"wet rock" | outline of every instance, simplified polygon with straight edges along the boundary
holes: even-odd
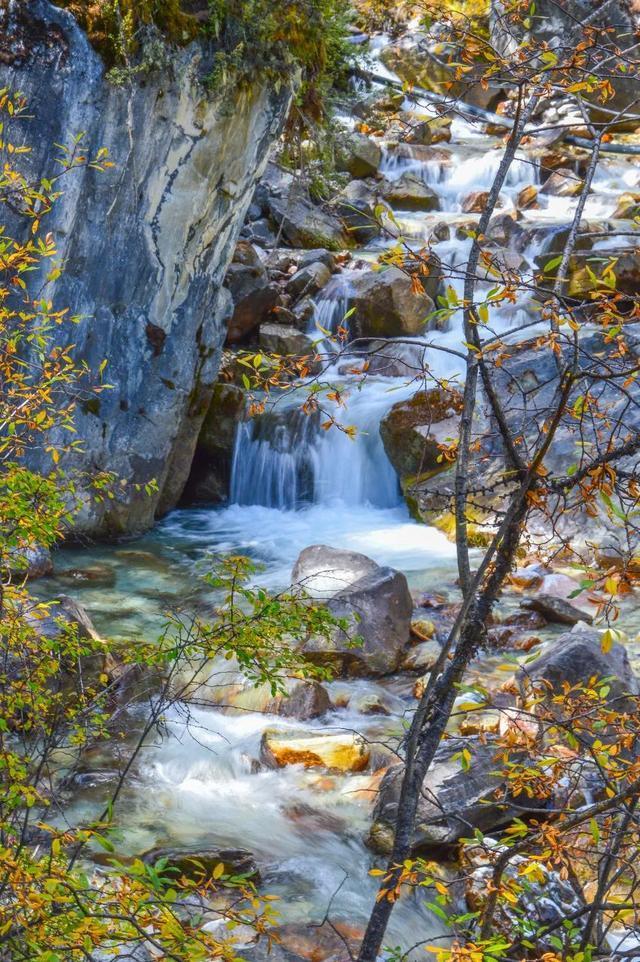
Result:
[[[561,572],[548,570],[544,570],[539,586],[538,586],[540,593],[550,595],[570,601],[579,587],[578,583],[571,577]]]
[[[242,266],[255,268],[259,270],[263,266],[259,253],[253,245],[247,241],[242,240],[238,242],[235,248],[232,260],[232,264],[237,264]]]
[[[318,248],[302,252],[297,261],[298,269],[306,268],[312,264],[319,263],[323,264],[332,274],[336,269],[336,259],[333,253],[328,250],[322,248]]]
[[[461,838],[471,836],[476,827],[485,833],[506,824],[515,816],[522,814],[521,806],[514,807],[505,791],[505,779],[499,776],[498,746],[492,737],[471,738],[451,738],[440,747],[424,781],[416,818],[412,840],[412,852],[436,852],[448,849]],[[390,769],[383,778],[373,815],[373,822],[369,842],[376,850],[387,854],[390,850],[404,768],[398,765]],[[470,752],[470,765],[465,771],[462,767],[459,753],[464,749]],[[521,800],[524,807],[538,808],[533,800]]]
[[[99,641],[100,637],[86,609],[73,599],[65,595],[59,595],[52,603],[46,613],[40,609],[36,609],[26,614],[26,619],[42,637],[49,639],[57,639],[66,626],[73,628],[77,633],[78,638]]]
[[[613,219],[619,219],[632,220],[640,216],[640,193],[624,193],[619,197],[617,206],[612,216]]]
[[[509,583],[518,589],[533,588],[539,588],[545,575],[549,573],[549,569],[543,565],[539,564],[533,564],[518,569],[509,576]]]
[[[383,271],[366,271],[356,276],[353,282],[351,303],[354,313],[350,319],[350,328],[361,337],[376,337],[412,335],[421,333],[428,324],[429,316],[434,310],[433,300],[425,293],[415,293],[411,278],[395,266]]]
[[[512,626],[503,625],[499,625],[487,629],[487,635],[488,647],[494,650],[498,650],[507,649],[513,642],[517,635],[516,629]]]
[[[331,924],[325,923],[319,926],[307,926],[299,924],[292,924],[279,927],[276,931],[277,941],[272,941],[262,936],[257,946],[249,946],[241,951],[246,962],[354,962],[364,931],[350,924],[338,921]]]
[[[349,823],[346,819],[327,811],[320,810],[307,803],[299,801],[286,805],[283,811],[290,822],[293,830],[304,837],[322,832],[345,837],[349,830]]]
[[[296,297],[305,296],[313,296],[319,292],[328,282],[331,278],[331,270],[323,263],[319,261],[305,264],[292,276],[287,285],[287,292]]]
[[[247,338],[270,313],[277,302],[279,294],[278,286],[270,282],[266,269],[258,259],[257,263],[236,262],[230,265],[225,280],[225,285],[230,292],[233,300],[233,312],[228,324],[227,343],[237,343]],[[250,244],[246,244],[245,249],[252,249]]]
[[[378,171],[382,158],[382,152],[380,146],[370,138],[361,133],[353,132],[343,138],[336,151],[336,169],[347,172],[354,178],[364,178],[375,175]]]
[[[517,250],[521,250],[527,235],[526,231],[520,226],[513,213],[505,212],[491,217],[487,231],[487,237],[496,244],[502,247],[508,247]]]
[[[297,328],[303,331],[306,331],[315,312],[314,301],[310,298],[302,298],[295,306],[292,312],[294,316]]]
[[[263,736],[260,752],[260,760],[269,768],[280,768],[290,765],[300,764],[307,768],[322,768],[329,771],[344,772],[359,772],[364,770],[369,763],[370,751],[362,736],[352,733],[324,734],[303,735],[299,737],[275,731],[267,731]]]
[[[614,272],[616,284],[615,289],[619,294],[635,299],[640,293],[640,259],[635,248],[606,249],[598,252],[597,248],[590,252],[577,253],[570,258],[568,273],[569,277],[567,295],[580,301],[588,299],[591,292],[597,289],[606,289],[606,284],[600,279],[607,263],[615,258]]]
[[[538,187],[530,185],[521,190],[518,194],[516,200],[516,206],[520,209],[524,210],[531,209],[535,209],[539,208],[538,197]]]
[[[294,247],[313,249],[320,247],[333,251],[340,250],[349,246],[350,240],[341,221],[334,214],[315,205],[299,188],[289,196],[282,198],[272,198],[270,204],[271,214],[284,239]]]
[[[580,622],[592,623],[593,619],[591,615],[578,608],[568,601],[553,595],[541,593],[533,597],[522,601],[521,606],[526,609],[540,613],[547,621],[562,624],[574,625]]]
[[[257,944],[259,935],[254,926],[234,921],[233,925],[229,925],[229,919],[222,915],[218,918],[214,918],[207,921],[201,927],[202,931],[214,935],[219,946],[236,949],[240,948],[244,954],[245,947],[249,947]]]
[[[364,691],[354,693],[349,699],[348,706],[350,710],[354,710],[363,715],[369,716],[373,715],[390,716],[393,712],[393,699],[385,697],[384,693],[380,691]],[[372,746],[372,769],[377,769],[375,756],[377,746]]]
[[[284,717],[290,717],[302,721],[306,721],[321,717],[333,708],[329,694],[321,683],[313,681],[294,682],[288,694],[279,696],[270,702],[266,710]]]
[[[305,185],[301,180],[274,164],[270,164],[261,186],[264,190],[264,204],[274,228],[278,231],[280,243],[299,249],[337,251],[349,246],[349,239],[339,218],[329,210],[324,209],[313,202]]]
[[[266,249],[274,247],[277,241],[277,237],[267,218],[261,218],[243,227],[242,236],[248,240]]]
[[[342,220],[350,236],[358,243],[365,244],[380,234],[381,226],[376,215],[375,210],[377,203],[374,186],[370,182],[361,180],[352,180],[338,195],[333,204],[334,208]]]
[[[259,334],[259,341],[261,349],[266,353],[287,356],[307,356],[315,354],[313,339],[308,335],[300,331],[296,327],[273,323],[269,323],[260,325]]]
[[[489,191],[473,191],[462,200],[461,207],[461,211],[464,213],[482,213],[486,206],[489,195]]]
[[[609,652],[603,652],[600,634],[592,629],[581,627],[564,634],[550,642],[535,660],[526,664],[518,673],[517,678],[521,686],[528,682],[542,690],[560,694],[565,684],[572,686],[587,684],[591,678],[606,678],[610,689],[607,699],[616,701],[616,707],[623,709],[630,704],[625,695],[637,696],[640,691],[638,680],[632,671],[626,649],[621,644],[614,644]],[[637,706],[632,705],[632,710],[637,710]]]
[[[402,668],[407,671],[414,672],[427,672],[433,668],[441,654],[441,644],[435,639],[431,639],[412,646],[406,653],[402,662]]]
[[[446,443],[445,438],[457,436],[458,415],[461,408],[461,395],[456,390],[444,391],[438,387],[424,391],[417,392],[411,399],[396,403],[381,421],[380,432],[387,455],[397,472],[403,484],[409,482],[417,476],[432,475],[450,467],[450,462],[444,457],[440,445]]]
[[[559,168],[549,176],[540,190],[541,194],[565,197],[571,197],[579,195],[582,191],[584,185],[582,180],[572,171],[566,168]]]
[[[549,870],[543,863],[539,863],[537,876],[529,877],[526,885],[522,885],[523,872],[531,863],[525,856],[514,855],[510,860],[503,875],[504,880],[517,895],[515,904],[500,899],[493,917],[493,929],[511,940],[516,932],[521,931],[522,919],[526,917],[530,933],[546,933],[549,928],[559,932],[564,930],[563,920],[578,915],[583,905],[569,882],[562,879],[558,872]],[[465,893],[469,911],[481,913],[485,906],[493,877],[495,861],[507,849],[491,837],[485,837],[481,845],[476,843],[464,846],[461,851],[462,869],[465,881]],[[528,942],[535,945],[536,958],[547,952],[557,953],[559,948],[558,937],[549,935],[541,938],[531,934]]]
[[[440,242],[449,240],[451,236],[451,226],[445,222],[439,222],[431,229],[431,239]]]
[[[305,549],[299,556],[292,573],[292,583],[316,598],[323,599],[335,617],[348,619],[350,630],[336,629],[329,639],[314,637],[302,643],[302,649],[308,658],[320,664],[328,664],[346,676],[374,677],[391,673],[397,668],[409,636],[413,604],[405,576],[392,568],[382,567],[362,554],[317,545]],[[357,637],[362,643],[353,644]]]
[[[214,387],[212,399],[203,423],[198,440],[189,479],[185,493],[185,500],[218,503],[225,502],[229,495],[231,476],[231,470],[237,427],[244,417],[246,406],[245,392],[239,387],[231,383],[219,382]]]
[[[426,184],[423,179],[413,172],[407,172],[394,180],[385,182],[380,188],[381,197],[392,207],[400,210],[429,212],[440,210],[439,198],[434,190]]]
[[[154,867],[159,860],[166,860],[165,873],[175,879],[183,876],[192,882],[200,882],[211,877],[217,866],[221,864],[224,866],[224,874],[236,877],[242,876],[255,883],[260,882],[260,873],[256,860],[250,851],[240,849],[199,848],[185,849],[158,847],[147,851],[142,857],[142,861]]]
[[[516,283],[528,269],[528,263],[522,254],[512,249],[493,249],[487,246],[482,252],[476,275],[479,279],[490,281],[498,278],[503,279],[513,278]]]
[[[411,623],[411,635],[421,641],[426,641],[432,639],[436,633],[436,627],[433,621],[423,618],[414,618]]]
[[[43,641],[54,643],[48,646],[51,657],[59,660],[59,670],[50,683],[52,690],[59,691],[102,689],[112,685],[110,696],[114,703],[124,697],[128,700],[143,697],[157,681],[154,671],[148,671],[144,685],[140,684],[141,674],[136,666],[127,664],[125,652],[116,643],[104,641],[97,631],[86,609],[67,595],[60,595],[44,605],[36,602],[27,605],[24,610],[24,620]],[[82,652],[73,657],[57,644],[66,634],[88,643]],[[17,655],[7,672],[12,677],[17,677],[30,670],[28,652],[24,663]]]
[[[410,129],[406,136],[406,142],[423,146],[429,146],[433,141],[433,129],[430,121],[417,121],[411,125]]]
[[[9,568],[13,580],[21,581],[25,579],[31,581],[53,574],[53,562],[50,549],[40,546],[31,546],[29,547],[12,549],[9,554]]]
[[[473,220],[457,225],[455,229],[455,238],[461,240],[466,240],[473,236],[477,231],[477,221]]]
[[[547,620],[539,612],[532,612],[519,611],[510,614],[505,617],[502,623],[506,625],[514,626],[526,630],[534,630],[547,627]]]

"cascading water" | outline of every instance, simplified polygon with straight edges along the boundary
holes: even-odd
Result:
[[[308,333],[315,337],[331,335],[335,336],[342,329],[347,337],[349,333],[349,320],[348,316],[352,297],[352,272],[346,271],[334,276],[317,297],[314,303],[314,310],[308,326]],[[324,343],[327,348],[331,352],[331,344]]]
[[[345,418],[357,430],[353,439],[337,426],[324,430],[321,422],[325,419],[318,413],[306,414],[300,409],[304,397],[300,392],[287,399],[287,408],[270,412],[240,426],[237,437],[232,470],[231,503],[243,505],[263,505],[270,508],[293,509],[311,504],[356,506],[363,505],[379,508],[389,508],[400,504],[400,494],[396,474],[385,453],[379,433],[379,422],[386,411],[398,398],[397,393],[389,394],[389,384],[381,382],[372,385],[373,389],[351,392],[345,411],[336,410],[336,416]]]
[[[355,439],[334,427],[324,431],[327,414],[301,412],[305,386],[277,400],[267,413],[239,426],[233,462],[231,504],[221,508],[173,512],[149,538],[132,547],[91,548],[90,560],[113,567],[116,587],[74,587],[104,632],[123,638],[152,637],[164,620],[165,607],[180,606],[194,593],[193,563],[211,551],[249,555],[266,566],[256,579],[269,588],[280,590],[289,584],[292,566],[299,552],[310,544],[323,543],[360,552],[406,572],[415,591],[437,587],[454,595],[455,549],[438,530],[412,522],[400,495],[396,474],[386,456],[379,433],[379,422],[391,405],[415,392],[411,371],[424,362],[438,378],[451,380],[464,372],[461,312],[454,311],[446,328],[387,348],[392,360],[406,358],[408,378],[369,374],[362,384],[341,369],[339,360],[326,376],[349,398],[344,409],[321,393],[317,399],[339,422],[356,427]],[[414,705],[406,678],[336,683],[327,687],[335,704],[349,703],[320,720],[300,722],[263,714],[266,703],[247,702],[224,713],[233,693],[228,662],[211,683],[212,702],[177,706],[165,717],[166,736],[143,752],[135,783],[127,791],[127,818],[123,835],[130,852],[139,853],[156,845],[249,847],[260,861],[265,892],[282,895],[286,921],[319,922],[331,906],[332,918],[364,925],[375,896],[375,881],[368,876],[372,858],[364,844],[377,785],[374,773],[354,776],[308,770],[299,765],[271,771],[258,764],[262,735],[269,726],[294,734],[357,730],[373,744],[383,743],[404,724]],[[439,219],[451,226],[451,239],[432,246],[447,272],[447,282],[461,299],[471,240],[455,237],[455,226],[474,217],[461,212],[461,201],[469,192],[488,190],[502,157],[498,142],[461,121],[453,121],[451,144],[422,149],[405,146],[384,151],[382,174],[392,181],[410,170],[438,193],[441,209],[428,213],[395,212],[405,238],[422,245]],[[309,333],[330,354],[340,327],[348,329],[353,271],[343,270],[317,296]],[[425,939],[432,942],[445,936],[444,928],[416,896],[403,896],[394,914],[388,941],[406,950]],[[531,266],[549,236],[548,226],[563,227],[576,202],[575,198],[541,198],[540,207],[523,212],[520,225],[530,232],[522,254]],[[610,215],[617,190],[638,186],[638,169],[619,163],[596,177],[586,216]],[[488,327],[501,335],[531,320],[530,307],[520,303],[491,307]],[[523,154],[512,167],[502,193],[507,201],[539,178],[535,162]],[[391,718],[359,711],[357,697],[363,694],[390,703]],[[96,815],[95,798],[84,796],[66,817],[84,824]],[[87,564],[87,550],[81,558],[69,553],[67,565],[71,571]],[[476,291],[481,297],[493,283],[482,281]],[[374,58],[387,39],[372,43]],[[395,78],[380,62],[375,72]],[[199,598],[204,608],[213,601],[205,594]]]
[[[495,178],[503,153],[493,149],[488,149],[478,157],[477,150],[457,149],[454,153],[444,145],[433,148],[416,148],[409,145],[401,145],[393,149],[384,150],[381,171],[387,179],[394,180],[409,172],[418,176],[429,186],[436,189],[443,211],[460,212],[463,199],[472,192],[489,190]],[[502,191],[504,197],[511,199],[524,187],[539,182],[539,164],[522,154],[515,159],[509,170]]]

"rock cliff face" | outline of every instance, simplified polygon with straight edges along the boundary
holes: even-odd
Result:
[[[56,144],[68,144],[73,136],[84,131],[87,151],[107,147],[116,166],[105,174],[89,170],[64,178],[64,194],[47,226],[55,233],[65,270],[51,294],[54,303],[84,316],[79,326],[63,325],[56,336],[59,344],[76,344],[75,355],[96,372],[104,358],[109,361],[103,378],[112,386],[78,414],[76,425],[84,450],[68,459],[66,467],[90,475],[107,469],[129,483],[113,502],[98,506],[87,496],[77,531],[100,538],[141,531],[177,503],[187,478],[198,433],[211,396],[230,304],[222,283],[251,198],[288,108],[291,92],[258,85],[216,97],[201,84],[207,72],[206,51],[197,43],[171,54],[162,67],[118,87],[107,80],[104,65],[71,15],[43,0],[0,3],[0,85],[23,91],[33,116],[27,135],[34,148],[27,160],[34,176],[52,176]],[[150,495],[138,488],[156,479],[159,491]],[[37,468],[46,471],[47,463],[40,459]]]

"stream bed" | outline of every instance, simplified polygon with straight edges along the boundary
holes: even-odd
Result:
[[[294,396],[282,403],[277,416],[267,415],[239,427],[233,467],[231,504],[221,508],[189,508],[172,512],[148,536],[120,545],[62,549],[56,555],[56,574],[38,589],[46,595],[69,594],[87,608],[100,634],[120,640],[150,639],[162,633],[167,611],[201,610],[216,599],[201,583],[209,554],[246,554],[263,566],[256,580],[272,590],[289,586],[293,564],[303,548],[315,543],[356,551],[404,572],[414,594],[436,590],[453,602],[457,599],[455,549],[442,532],[414,522],[403,502],[395,473],[387,458],[377,428],[389,406],[416,390],[401,379],[370,376],[361,387],[353,383],[346,418],[359,429],[355,441],[338,431],[324,432],[310,422],[301,425]],[[333,702],[342,705],[321,720],[303,723],[265,714],[260,699],[248,696],[240,707],[178,705],[166,718],[162,735],[144,749],[133,779],[121,799],[122,853],[141,853],[158,846],[248,848],[261,866],[263,890],[283,897],[287,921],[320,922],[336,892],[331,918],[364,925],[377,887],[367,872],[377,861],[365,844],[378,778],[375,771],[349,775],[324,774],[295,765],[274,771],[255,767],[263,734],[268,727],[286,731],[357,731],[373,744],[398,742],[404,721],[414,705],[411,677],[399,675],[382,681],[334,681],[327,686]],[[441,210],[423,214],[396,212],[406,242],[421,247],[436,221],[455,227],[474,218],[461,210],[462,199],[472,190],[488,190],[499,163],[501,142],[455,119],[450,143],[438,148],[445,160],[421,160],[388,152],[382,168],[387,179],[412,170],[439,194]],[[640,170],[617,159],[606,159],[587,204],[585,219],[598,221],[611,215],[621,190],[639,187]],[[393,916],[388,943],[406,948],[421,940],[443,937],[442,923],[414,896],[403,900]],[[526,228],[567,224],[577,200],[552,196],[545,207],[523,213]],[[333,330],[344,316],[349,284],[318,296],[313,325]],[[451,274],[451,284],[460,296],[469,242],[459,238],[442,242],[433,248]],[[490,321],[501,334],[527,322],[535,332],[535,306],[521,301],[498,308]],[[538,182],[537,159],[523,154],[514,165],[503,194],[506,207],[524,186]],[[439,378],[455,379],[460,373],[459,358],[424,347],[425,339],[415,338],[415,349]],[[89,777],[66,817],[80,820],[95,814],[107,788]],[[460,320],[454,314],[438,343],[455,351],[461,344]],[[522,256],[531,267],[539,250],[541,232],[534,230]],[[359,254],[368,259],[379,255],[386,244],[381,240]],[[501,658],[487,657],[478,670],[495,671]],[[221,669],[220,686],[233,683],[227,668]],[[95,759],[96,769],[109,769],[108,756]],[[370,714],[372,700],[384,707],[384,713]],[[349,378],[334,372],[348,394]]]

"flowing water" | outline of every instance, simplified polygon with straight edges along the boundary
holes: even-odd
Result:
[[[177,510],[145,538],[133,544],[59,552],[58,573],[47,590],[68,592],[88,607],[100,632],[119,638],[149,637],[161,630],[166,610],[210,604],[213,596],[197,581],[209,552],[247,554],[265,567],[258,579],[272,589],[287,586],[296,556],[314,542],[355,550],[405,571],[414,590],[435,586],[455,597],[454,548],[439,531],[413,523],[401,498],[398,481],[380,440],[379,423],[390,406],[416,389],[401,378],[369,376],[363,385],[337,368],[332,373],[348,403],[333,412],[342,423],[357,428],[355,440],[339,429],[323,430],[320,416],[300,413],[301,392],[282,397],[264,416],[239,426],[228,507]],[[375,786],[370,775],[324,777],[296,766],[277,771],[257,770],[255,764],[264,730],[357,730],[373,741],[396,736],[411,705],[410,682],[405,681],[332,683],[332,694],[349,703],[321,722],[303,724],[263,714],[259,695],[246,695],[242,710],[228,711],[218,705],[177,706],[168,717],[162,738],[147,748],[122,801],[124,851],[141,852],[158,845],[247,847],[263,867],[264,889],[283,896],[287,918],[308,922],[322,919],[332,896],[341,885],[332,918],[364,923],[376,888],[367,871],[375,861],[364,844]],[[462,199],[471,191],[489,189],[501,157],[499,140],[480,134],[463,121],[454,122],[452,145],[439,147],[425,159],[407,149],[386,151],[382,171],[390,179],[412,170],[438,193],[442,210],[429,214],[397,214],[409,243],[422,244],[438,220],[455,226],[477,218],[461,212]],[[461,320],[454,312],[446,330],[429,333],[404,350],[421,359],[440,377],[454,378],[461,374]],[[352,275],[347,271],[336,276],[318,297],[312,327],[327,346],[339,327],[347,327]],[[611,215],[619,190],[638,186],[638,168],[607,160],[588,201],[586,217],[596,219]],[[440,923],[414,898],[404,900],[394,918],[389,942],[403,946],[442,934]],[[453,238],[434,247],[450,275],[448,282],[460,298],[470,241]],[[520,302],[493,310],[488,324],[501,334],[537,321],[532,305]],[[538,181],[537,163],[523,153],[511,169],[501,201],[507,209],[521,188]],[[544,209],[526,212],[525,227],[566,224],[577,201],[553,197]],[[86,817],[100,803],[100,785],[78,797],[68,817]],[[375,695],[387,706],[388,716],[368,715],[359,710],[364,698]],[[529,268],[540,248],[540,234],[534,230],[522,254]],[[92,566],[102,570],[102,579],[84,580],[76,571]],[[231,680],[228,668],[219,670],[221,691]]]

